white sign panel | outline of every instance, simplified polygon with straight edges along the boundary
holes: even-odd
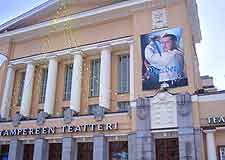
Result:
[[[151,128],[153,129],[170,128],[174,128],[178,126],[177,121],[177,111],[176,96],[171,95],[168,93],[159,93],[158,95],[154,97],[151,101]]]

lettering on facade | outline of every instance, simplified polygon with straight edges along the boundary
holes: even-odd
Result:
[[[214,116],[212,117],[208,117],[208,124],[221,124],[225,123],[225,117],[223,116],[217,116],[219,117]]]
[[[106,131],[118,130],[118,123],[113,123],[115,124],[109,123],[105,123],[107,124],[83,124],[75,126],[68,125],[64,126],[63,127],[63,133],[67,133],[80,132],[91,132]]]
[[[23,135],[21,136],[34,135],[42,135],[55,134],[56,132],[56,127],[42,127],[38,128],[19,128],[8,130],[1,130],[0,132],[0,136],[19,136]]]
[[[0,130],[0,136],[19,136],[38,135],[49,135],[59,133],[74,133],[91,132],[110,131],[114,130],[118,130],[118,123],[101,123],[99,124],[90,124],[72,125],[66,125],[62,127],[59,128],[55,127],[48,127],[30,128],[18,128],[6,130]]]

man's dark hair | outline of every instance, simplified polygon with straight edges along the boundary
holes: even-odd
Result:
[[[176,35],[172,34],[165,34],[165,36],[164,34],[162,38],[169,37],[170,37],[172,41],[176,42],[177,40],[177,39]]]

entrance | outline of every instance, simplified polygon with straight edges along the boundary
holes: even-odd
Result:
[[[34,145],[35,144],[24,144],[24,151],[23,156],[23,160],[33,160]]]
[[[62,152],[62,143],[50,143],[49,146],[49,156],[48,160],[61,160]]]
[[[109,160],[128,160],[128,142],[126,141],[113,141],[115,142],[110,142],[109,145]]]
[[[77,159],[80,160],[93,160],[93,143],[91,142],[87,142],[89,143],[78,143],[78,154]]]
[[[10,145],[1,145],[0,152],[0,160],[8,160],[9,146]]]
[[[179,147],[178,138],[171,138],[167,139],[156,139],[156,160],[179,160]]]

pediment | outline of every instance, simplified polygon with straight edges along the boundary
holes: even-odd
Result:
[[[35,8],[11,20],[0,26],[0,33],[7,31],[11,31],[14,30],[19,29],[44,22],[56,19],[70,15],[83,12],[89,10],[103,6],[111,4],[113,0],[50,0]]]
[[[171,94],[167,92],[159,92],[158,94],[151,99],[151,103],[152,105],[157,104],[164,104],[169,103],[173,102],[172,103],[176,102],[176,96]]]

